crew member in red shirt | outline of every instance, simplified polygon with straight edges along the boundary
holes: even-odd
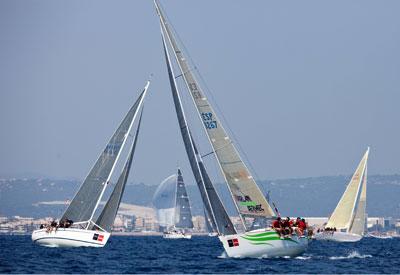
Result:
[[[307,227],[305,220],[306,219],[300,219],[297,224],[298,230],[298,235],[301,235],[302,236]]]
[[[272,223],[272,227],[279,235],[280,237],[282,234],[281,218],[279,217]]]

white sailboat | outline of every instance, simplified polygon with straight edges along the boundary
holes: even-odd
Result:
[[[192,217],[190,204],[182,174],[179,168],[176,176],[175,187],[176,185],[175,200],[175,205],[173,214],[174,222],[172,228],[168,228],[163,234],[163,238],[168,239],[191,239],[192,235],[187,230],[193,229]]]
[[[369,148],[368,148],[359,164],[339,202],[327,223],[324,230],[315,234],[315,239],[320,240],[327,240],[339,242],[355,242],[361,240],[361,239],[365,233],[366,211],[367,172],[367,164],[369,153]]]
[[[124,167],[120,175],[112,193],[99,216],[95,219],[95,213],[99,206],[100,202],[109,183],[117,162],[126,143],[129,134],[146,95],[150,82],[147,82],[146,86],[121,123],[102,152],[91,170],[66,210],[57,226],[53,226],[36,230],[32,234],[32,240],[37,244],[52,247],[103,247],[107,242],[110,236],[111,228],[118,210],[129,174],[138,137],[141,119],[141,115],[138,123],[134,141],[133,141]]]
[[[156,11],[159,16],[164,50],[172,93],[177,116],[183,140],[192,170],[201,194],[205,208],[213,226],[217,231],[220,239],[228,256],[233,257],[260,257],[295,256],[304,252],[308,245],[309,240],[307,237],[294,235],[281,239],[275,230],[268,228],[257,230],[250,230],[246,228],[246,218],[259,218],[270,219],[275,217],[275,213],[267,201],[241,158],[232,141],[224,129],[215,112],[208,101],[195,78],[185,56],[179,47],[170,27],[163,14],[157,1],[155,0]],[[190,132],[188,123],[185,116],[173,68],[167,43],[172,50],[177,65],[192,99],[202,122],[204,130],[213,149],[212,153],[216,158],[223,176],[231,193],[231,195],[246,232],[240,233],[235,229],[209,177],[205,166]]]
[[[193,229],[192,212],[190,209],[190,204],[185,185],[182,174],[181,169],[178,169],[178,174],[176,178],[176,185],[174,217],[174,223],[173,228],[165,232],[163,236],[166,239],[191,239],[192,236],[187,230]]]
[[[190,204],[182,174],[180,169],[178,169],[178,173],[170,176],[163,180],[156,190],[152,200],[153,207],[155,208],[157,219],[160,229],[164,232],[163,237],[167,239],[191,239],[192,236],[188,230],[193,229],[192,217]]]

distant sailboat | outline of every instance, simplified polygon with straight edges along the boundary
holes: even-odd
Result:
[[[366,232],[365,233],[366,211],[366,202],[367,180],[367,164],[369,153],[369,148],[368,148],[351,179],[346,189],[334,211],[328,221],[323,232],[320,232],[315,235],[315,239],[342,242],[355,242],[360,240]]]
[[[191,234],[186,230],[193,229],[192,217],[190,204],[182,174],[179,168],[176,178],[175,206],[174,211],[174,223],[172,227],[165,231],[163,237],[169,239],[180,239],[182,238],[187,239],[191,239]]]
[[[174,103],[179,125],[187,154],[193,173],[200,191],[205,208],[213,226],[217,231],[225,250],[230,257],[295,256],[304,252],[308,244],[308,238],[295,235],[281,239],[275,231],[269,228],[251,231],[246,228],[245,218],[258,218],[270,219],[275,217],[275,213],[267,201],[241,158],[232,141],[224,129],[215,112],[208,101],[195,78],[185,56],[184,56],[175,39],[170,26],[162,12],[157,1],[154,1],[160,21],[163,45]],[[209,177],[201,156],[197,150],[196,145],[190,132],[188,123],[186,119],[176,82],[176,77],[183,76],[188,91],[196,107],[199,116],[203,123],[203,126],[213,150],[212,154],[215,156],[228,187],[246,232],[238,233],[234,227]],[[167,42],[171,48],[180,71],[180,75],[175,76],[172,66]]]
[[[39,245],[55,247],[78,247],[82,246],[93,247],[103,247],[107,242],[111,232],[111,228],[118,210],[129,174],[138,137],[140,127],[141,115],[138,123],[134,141],[133,142],[124,167],[111,195],[97,219],[94,218],[95,213],[98,208],[106,188],[109,184],[117,162],[124,147],[134,122],[142,105],[150,83],[151,82],[147,82],[146,86],[130,109],[118,128],[108,143],[71,202],[60,220],[59,226],[44,228],[36,230],[32,233],[32,240]]]
[[[379,228],[379,223],[377,219],[375,224],[376,228],[376,231],[370,232],[364,236],[366,237],[370,237],[380,239],[391,239],[394,237],[391,235],[386,234],[388,233],[381,232],[381,230]]]

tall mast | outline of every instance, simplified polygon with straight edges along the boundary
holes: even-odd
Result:
[[[198,154],[195,144],[191,136],[186,119],[177,87],[169,55],[168,48],[167,48],[164,35],[163,25],[160,21],[163,46],[165,55],[169,78],[172,93],[176,112],[182,137],[191,167],[202,197],[203,202],[208,213],[211,218],[213,224],[220,234],[228,235],[237,233],[223,205],[210,180],[205,169],[201,158]],[[155,3],[158,14],[160,13],[156,2]]]
[[[244,216],[261,217],[272,217],[276,215],[262,193],[243,161],[242,161],[238,152],[223,127],[215,112],[208,101],[195,78],[183,54],[175,40],[172,32],[156,1],[155,2],[162,26],[169,43],[174,51],[174,55],[185,82],[188,90],[197,109],[199,118],[203,123],[203,127],[211,144],[222,174],[227,184],[241,218],[244,226]]]

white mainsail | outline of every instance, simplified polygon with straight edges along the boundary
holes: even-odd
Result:
[[[360,198],[364,195],[359,196],[360,191],[362,183],[365,182],[365,199],[366,197],[366,178],[365,176],[369,152],[369,148],[368,148],[351,179],[346,189],[334,211],[330,217],[326,226],[326,227],[335,228],[335,227],[339,230],[349,230],[352,224],[355,213],[355,209],[357,205],[357,201],[360,196]]]
[[[197,109],[199,115],[212,147],[224,177],[227,183],[236,207],[242,219],[247,216],[251,216],[274,217],[275,213],[265,198],[248,169],[242,160],[232,141],[224,129],[219,119],[204,94],[191,71],[186,59],[175,40],[174,36],[157,3],[155,2],[162,26],[162,30],[174,51],[175,57],[188,89]]]

